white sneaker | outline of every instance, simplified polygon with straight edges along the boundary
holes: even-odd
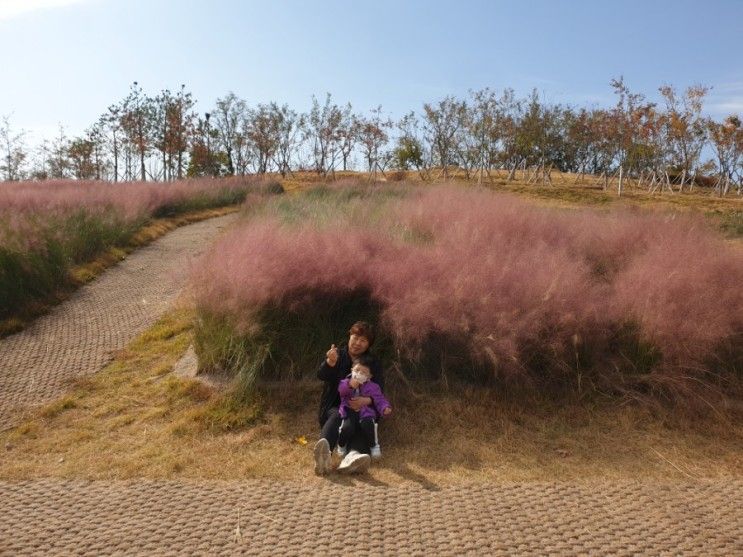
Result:
[[[328,441],[322,437],[314,446],[315,474],[320,475],[325,475],[330,471],[331,463],[331,454]]]
[[[379,460],[381,457],[381,448],[377,443],[376,445],[372,446],[370,450],[370,456],[372,460]]]
[[[338,472],[347,474],[351,474],[363,472],[369,468],[371,461],[371,457],[367,454],[360,453],[355,450],[350,450],[338,467]]]
[[[336,450],[337,454],[342,458],[344,458],[347,454],[347,448],[344,446],[337,445]]]

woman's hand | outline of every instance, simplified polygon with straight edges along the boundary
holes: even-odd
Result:
[[[334,344],[332,344],[331,347],[326,354],[326,362],[329,367],[335,367],[338,359],[338,350]]]
[[[388,406],[389,407],[384,408],[383,412],[383,416],[387,416],[392,413],[392,408]]]
[[[371,405],[373,401],[370,397],[353,397],[348,404],[351,409],[357,412],[363,407]]]

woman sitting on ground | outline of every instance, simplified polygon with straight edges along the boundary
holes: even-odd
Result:
[[[374,341],[374,334],[371,325],[359,320],[350,328],[348,345],[339,348],[332,344],[317,372],[318,379],[324,382],[319,411],[319,421],[321,429],[321,436],[314,448],[315,474],[326,475],[331,469],[331,451],[336,447],[342,420],[339,411],[341,401],[338,389],[340,382],[349,375],[354,364],[361,356],[365,356],[365,362],[371,371],[372,379],[383,391],[384,379],[382,367],[377,359],[370,354],[369,350]],[[369,455],[371,448],[363,435],[359,434],[348,440],[347,451],[338,471],[362,471],[368,468],[371,459]],[[355,412],[359,412],[362,408],[373,404],[372,397],[358,396],[348,400],[348,407]]]

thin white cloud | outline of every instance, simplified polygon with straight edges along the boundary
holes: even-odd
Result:
[[[743,115],[743,97],[739,97],[737,98],[733,98],[727,99],[721,102],[713,102],[708,105],[708,111],[713,114],[720,115],[726,115],[738,113]]]
[[[0,0],[0,21],[7,20],[31,12],[66,6],[74,4],[79,4],[88,0]]]
[[[708,98],[707,111],[713,115],[724,116],[732,114],[743,114],[743,81],[735,80],[715,85],[712,89]]]
[[[729,82],[720,84],[713,87],[713,92],[725,93],[734,92],[739,93],[743,92],[743,81],[737,81],[733,82]]]

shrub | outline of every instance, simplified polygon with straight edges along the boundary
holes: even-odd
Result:
[[[743,259],[696,218],[632,211],[607,213],[539,208],[521,200],[475,189],[354,187],[342,191],[324,187],[293,199],[267,204],[258,215],[222,238],[193,271],[198,311],[230,331],[226,337],[243,339],[242,351],[258,345],[247,390],[258,375],[273,377],[311,370],[331,343],[354,321],[353,310],[376,319],[387,339],[387,349],[408,374],[480,383],[493,382],[560,393],[598,389],[610,393],[644,393],[685,398],[699,385],[735,387],[735,372],[709,367],[720,345],[730,345],[743,331],[739,308],[743,307]],[[207,366],[230,368],[229,357],[219,364],[209,359]],[[201,339],[209,339],[208,324],[197,333]]]
[[[69,273],[72,266],[90,261],[113,246],[125,246],[136,232],[149,218],[175,215],[185,212],[246,202],[253,203],[269,194],[283,191],[279,183],[271,180],[243,177],[220,180],[208,179],[183,181],[165,184],[149,183],[112,184],[93,182],[55,181],[40,183],[0,183],[0,319],[15,317],[34,306],[49,302],[72,283]]]

